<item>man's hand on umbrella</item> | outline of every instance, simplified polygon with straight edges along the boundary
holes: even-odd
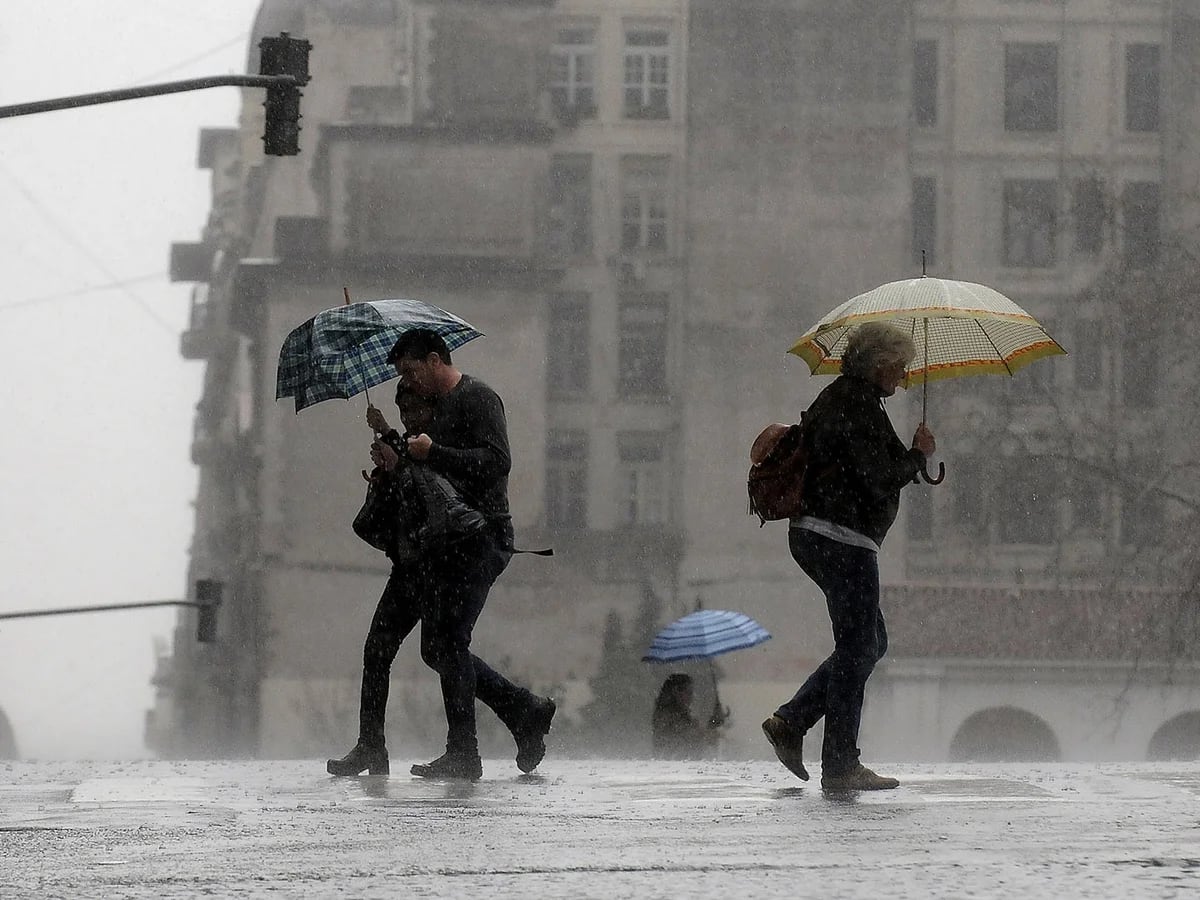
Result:
[[[433,442],[429,435],[423,433],[416,436],[408,438],[407,442],[409,455],[416,460],[423,460],[427,459]]]
[[[934,453],[936,449],[936,442],[933,434],[923,422],[917,428],[914,434],[911,447],[920,451],[927,457],[931,457]]]
[[[367,423],[376,434],[384,434],[390,430],[390,427],[381,411],[372,405],[368,405],[366,415],[366,419]]]
[[[394,470],[398,464],[400,459],[399,455],[391,446],[384,442],[377,439],[372,443],[370,455],[372,462],[377,466],[389,472]]]

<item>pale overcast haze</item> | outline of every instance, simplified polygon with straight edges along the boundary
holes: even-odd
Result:
[[[180,332],[186,325],[191,285],[168,283],[169,244],[198,239],[209,208],[209,173],[195,167],[200,128],[234,126],[240,101],[237,88],[213,89],[0,120],[0,255],[4,282],[0,297],[0,376],[4,382],[0,422],[0,468],[4,482],[0,553],[0,612],[182,598],[197,476],[188,453],[203,364],[179,356]],[[45,0],[0,4],[0,105],[211,75],[244,72],[247,44],[258,0]],[[150,704],[155,640],[169,642],[177,610],[161,609],[0,621],[0,706],[12,724],[22,758],[126,758],[146,756],[142,722]]]

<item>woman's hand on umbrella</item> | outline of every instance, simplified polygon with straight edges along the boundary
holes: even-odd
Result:
[[[383,434],[390,430],[390,427],[381,411],[377,408],[369,404],[367,408],[366,417],[367,424],[371,427],[374,432],[378,434]]]
[[[407,442],[409,455],[414,459],[419,460],[423,460],[427,459],[433,442],[429,435],[423,433],[416,436],[408,438]]]
[[[933,434],[927,427],[925,423],[921,423],[917,428],[914,434],[911,447],[920,451],[927,457],[932,456],[936,450],[936,442]]]
[[[386,471],[393,471],[399,462],[399,454],[388,444],[380,440],[376,440],[372,443],[370,456],[373,463]]]

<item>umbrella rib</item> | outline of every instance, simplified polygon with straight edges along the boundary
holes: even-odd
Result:
[[[976,323],[980,331],[985,337],[995,352],[998,358],[1005,367],[1011,377],[1015,374],[1009,365],[1008,361],[996,345],[994,341],[983,325],[983,321],[976,319]]]

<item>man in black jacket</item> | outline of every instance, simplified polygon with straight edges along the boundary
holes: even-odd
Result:
[[[831,790],[877,790],[898,787],[898,780],[879,776],[860,763],[857,742],[865,685],[875,665],[887,650],[887,636],[879,604],[878,549],[898,513],[901,488],[911,483],[927,456],[935,451],[934,435],[921,423],[908,449],[896,435],[881,402],[901,384],[915,347],[906,333],[882,323],[866,323],[856,330],[843,357],[842,375],[822,391],[805,415],[805,436],[809,450],[800,515],[790,522],[789,547],[794,559],[825,595],[833,629],[835,650],[809,677],[794,696],[763,723],[763,730],[781,762],[804,781],[809,777],[802,760],[802,736],[824,716],[825,726],[822,753],[822,787]]]
[[[476,734],[475,698],[494,710],[512,733],[517,745],[517,766],[524,772],[532,771],[542,759],[556,704],[519,687],[470,652],[472,631],[492,585],[511,559],[513,535],[507,495],[507,481],[511,462],[503,402],[490,387],[455,368],[444,340],[433,332],[418,329],[404,333],[388,355],[407,390],[437,402],[425,432],[407,437],[407,456],[445,476],[459,492],[463,501],[486,516],[489,524],[484,530],[430,550],[390,579],[374,616],[365,645],[359,743],[345,758],[327,763],[331,774],[387,773],[387,752],[382,739],[390,667],[402,640],[420,620],[422,660],[439,673],[448,728],[445,754],[428,764],[412,766],[412,774],[424,777],[478,779],[482,773]],[[400,459],[386,439],[373,443],[372,462],[390,472]]]

